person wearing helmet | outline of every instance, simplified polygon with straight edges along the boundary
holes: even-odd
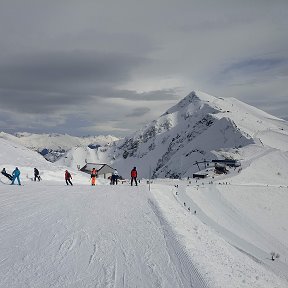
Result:
[[[116,185],[114,184],[118,185],[118,181],[119,175],[117,169],[115,169],[112,174],[112,185]]]

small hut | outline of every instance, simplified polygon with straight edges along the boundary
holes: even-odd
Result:
[[[109,179],[107,178],[110,177],[115,169],[112,167],[106,164],[92,163],[87,163],[79,170],[88,174],[90,174],[93,168],[95,168],[97,171],[97,178],[101,177],[105,179]]]
[[[205,178],[209,175],[205,173],[205,174],[198,173],[194,173],[193,176],[193,178],[199,178],[197,179],[201,178]]]

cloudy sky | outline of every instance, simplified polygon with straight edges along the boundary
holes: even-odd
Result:
[[[140,128],[146,123],[155,119],[193,90],[199,90],[218,97],[233,97],[266,111],[278,117],[288,119],[288,0],[98,0],[0,0],[0,130],[10,133],[18,131],[25,131],[39,133],[67,133],[73,135],[106,135],[125,136]]]

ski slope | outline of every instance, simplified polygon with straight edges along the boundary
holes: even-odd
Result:
[[[269,250],[262,246],[272,244],[283,258],[288,256],[277,248],[287,247],[287,243],[280,244],[262,227],[262,233],[268,237],[262,241],[258,237],[259,227],[240,211],[235,212],[232,205],[217,194],[211,197],[207,196],[215,193],[214,188],[206,193],[204,188],[199,189],[197,185],[186,186],[186,181],[177,181],[179,188],[175,188],[173,180],[159,180],[152,184],[150,193],[146,183],[131,187],[128,183],[112,186],[102,180],[95,188],[86,183],[65,186],[64,181],[47,181],[35,182],[26,180],[24,186],[0,184],[0,256],[0,287],[201,287],[287,287],[287,257],[286,264],[280,259],[273,262],[269,259]],[[250,239],[242,239],[243,235],[249,235]],[[208,197],[207,202],[200,198]],[[230,218],[226,218],[222,214],[227,214]],[[185,199],[186,206],[182,205]],[[191,211],[186,210],[191,206]]]
[[[30,182],[23,187],[16,186],[0,187],[1,223],[1,232],[0,287],[180,287],[208,287],[182,246],[173,239],[170,227],[161,221],[161,214],[157,209],[153,199],[147,191],[146,186],[136,187],[99,185],[95,187],[84,185],[68,187],[56,182]]]

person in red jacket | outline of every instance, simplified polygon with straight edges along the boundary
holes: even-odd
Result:
[[[65,172],[65,180],[67,185],[68,185],[70,184],[72,187],[73,185],[70,179],[72,179],[72,176],[71,175],[68,171],[67,169]]]
[[[131,186],[133,186],[133,179],[135,182],[136,187],[137,185],[137,171],[135,166],[131,171]]]

